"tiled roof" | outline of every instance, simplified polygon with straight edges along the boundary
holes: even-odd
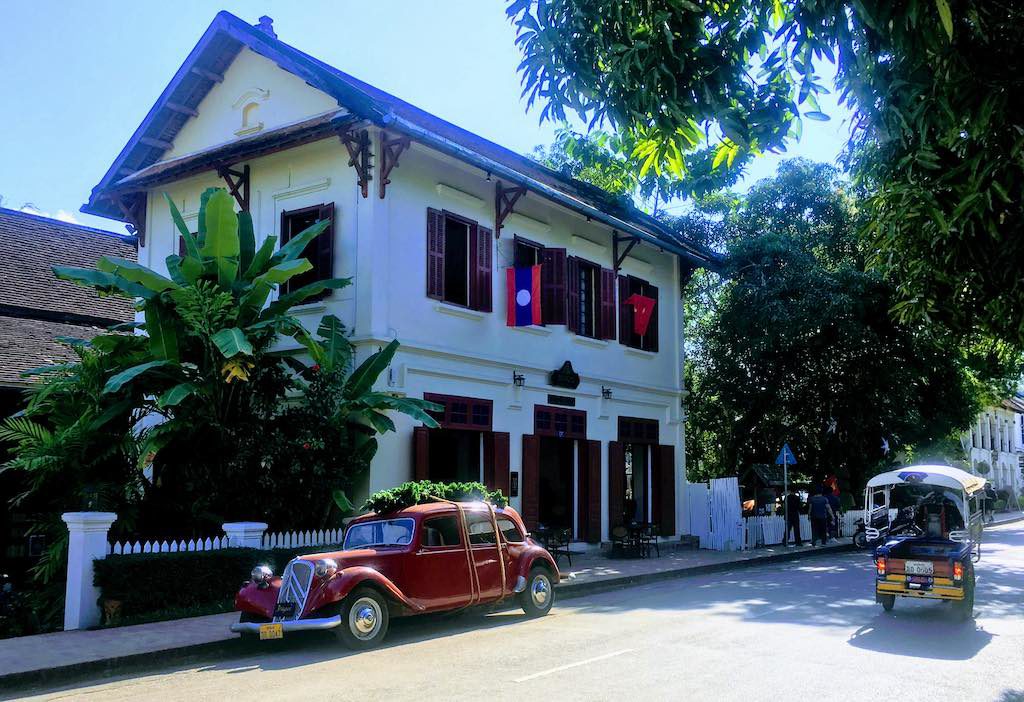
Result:
[[[635,207],[591,185],[544,166],[531,159],[459,127],[337,69],[278,39],[269,26],[256,28],[224,10],[218,14],[98,184],[82,211],[115,218],[123,217],[111,199],[111,192],[129,193],[130,176],[157,163],[195,109],[244,46],[265,57],[336,99],[339,105],[376,124],[400,131],[465,161],[486,160],[480,167],[488,171],[493,163],[496,176],[504,169],[509,179],[563,201],[590,216],[610,219],[605,223],[625,233],[638,236],[679,255],[698,266],[718,267],[723,256],[693,241]]]
[[[55,265],[92,267],[101,256],[108,255],[136,260],[136,250],[131,237],[4,208],[0,208],[0,309],[14,307],[51,313],[42,315],[27,313],[23,316],[57,318],[61,315],[77,315],[117,321],[129,321],[133,318],[132,301],[119,297],[99,297],[95,291],[56,278],[51,270]]]
[[[55,278],[51,267],[57,265],[92,267],[101,256],[108,255],[136,260],[134,239],[101,230],[8,209],[0,207],[0,362],[0,383],[22,383],[27,381],[19,375],[26,370],[76,358],[71,350],[55,341],[58,336],[90,339],[111,324],[133,320],[134,314],[131,301],[120,297],[100,297],[95,291]]]
[[[22,378],[21,373],[34,368],[75,360],[76,356],[69,347],[56,342],[54,338],[62,336],[89,339],[103,331],[102,328],[23,318],[0,316],[0,384],[19,383],[27,383],[31,378]]]

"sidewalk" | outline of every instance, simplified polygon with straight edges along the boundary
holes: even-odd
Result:
[[[227,628],[238,616],[234,613],[221,614],[107,629],[61,632],[0,640],[0,691],[40,684],[54,684],[89,675],[117,674],[153,667],[155,661],[162,665],[171,663],[180,664],[251,649]],[[558,559],[564,579],[557,587],[560,600],[672,578],[689,577],[740,568],[848,551],[853,547],[845,539],[838,544],[820,548],[775,546],[746,552],[720,552],[693,550],[677,550],[671,546],[663,546],[661,556],[648,559],[610,559],[599,553],[574,554],[571,568],[564,557]]]

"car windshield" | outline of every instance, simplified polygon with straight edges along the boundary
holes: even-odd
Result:
[[[411,543],[414,530],[414,520],[410,518],[385,520],[362,522],[349,527],[345,537],[343,548],[347,550],[372,546],[383,546],[406,545]]]

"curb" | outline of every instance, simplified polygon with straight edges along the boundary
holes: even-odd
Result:
[[[810,550],[781,553],[735,561],[694,566],[651,573],[640,574],[587,583],[572,584],[571,582],[558,585],[556,591],[560,599],[570,599],[578,597],[669,580],[693,577],[764,565],[800,560],[828,555],[852,552],[857,550],[851,543],[822,550]]]
[[[177,665],[208,660],[214,654],[245,652],[244,643],[239,637],[218,641],[209,642],[181,647],[82,662],[58,667],[19,672],[0,676],[0,699],[10,699],[7,694],[28,692],[27,688],[38,686],[57,686],[95,676],[111,676],[152,670],[170,665]]]
[[[165,668],[169,666],[208,661],[216,655],[252,653],[252,648],[238,636],[223,640],[78,663],[57,667],[0,675],[0,699],[36,686],[54,687],[91,677],[105,677]],[[652,573],[633,575],[596,582],[574,584],[570,582],[557,585],[558,599],[572,599],[588,595],[674,579],[686,578],[834,554],[855,551],[852,543],[823,550],[810,550],[781,553],[735,561],[687,567]]]

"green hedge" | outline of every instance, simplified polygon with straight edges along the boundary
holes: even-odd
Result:
[[[120,613],[121,622],[178,618],[181,612],[203,612],[225,610],[256,564],[268,564],[278,575],[291,559],[304,553],[338,550],[340,546],[326,545],[311,547],[264,550],[236,548],[197,552],[155,553],[110,556],[94,563],[94,584],[101,590],[101,600],[116,600],[121,602]]]

